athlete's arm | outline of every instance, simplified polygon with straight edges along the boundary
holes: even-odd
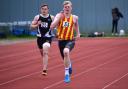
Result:
[[[73,18],[75,23],[74,26],[75,31],[76,29],[76,38],[80,38],[80,33],[79,29],[78,16],[75,16],[74,14],[74,18]]]
[[[35,16],[30,26],[30,27],[35,29],[36,28],[40,25],[38,24],[41,24],[41,21],[38,21],[39,17],[39,15],[38,15],[36,16]]]
[[[51,24],[50,29],[52,29],[52,30],[56,27],[57,27],[58,24],[61,18],[61,13],[60,13],[56,15],[52,23]]]
[[[56,38],[57,34],[57,33],[50,29],[52,33]],[[52,15],[51,16],[52,22],[53,22],[55,17]],[[57,28],[52,28],[55,29]]]
[[[54,16],[52,15],[50,15],[53,22],[54,19]]]

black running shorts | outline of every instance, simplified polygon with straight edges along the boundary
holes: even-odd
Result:
[[[69,48],[70,50],[70,51],[74,48],[75,44],[75,40],[59,40],[58,44],[59,48],[62,58],[64,58],[64,56],[63,52],[64,48]]]
[[[39,49],[40,49],[44,48],[41,46],[46,42],[50,43],[50,45],[52,41],[52,37],[37,37],[37,45]]]

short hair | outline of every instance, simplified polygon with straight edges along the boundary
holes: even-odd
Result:
[[[47,6],[49,10],[48,4],[43,4],[42,3],[41,8]]]
[[[63,2],[63,5],[67,5],[68,4],[72,5],[72,2],[67,0]]]

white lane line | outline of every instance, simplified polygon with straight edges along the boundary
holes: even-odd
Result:
[[[25,52],[12,54],[4,56],[1,56],[0,58],[3,58],[16,56],[27,54],[27,53],[37,51],[37,48],[36,50],[32,50]],[[11,68],[8,68],[4,69],[0,69],[0,71],[4,71],[9,69]],[[52,45],[55,45],[55,42],[53,42],[54,44]],[[13,67],[16,68],[16,67],[17,66]],[[103,48],[102,50],[104,50]]]
[[[6,82],[1,83],[0,86],[3,85],[13,82],[14,82],[21,79],[34,75],[40,73],[41,71],[40,72],[36,72],[23,76],[10,80]],[[92,54],[85,57],[82,57],[81,59],[91,57],[92,56],[94,56],[100,53],[97,52],[96,53],[92,55]],[[60,64],[60,65],[52,67],[53,68],[49,68],[49,70],[51,70],[58,67],[62,66],[64,64]],[[80,61],[80,59],[79,60],[72,61],[75,62]],[[106,50],[112,49],[110,48]],[[92,50],[91,52],[93,52]],[[105,52],[106,52],[106,51],[105,50]]]
[[[119,78],[115,80],[108,84],[104,87],[101,89],[105,89],[109,87],[115,83],[119,81],[128,75],[128,73],[126,73],[126,74]]]
[[[18,67],[20,67],[20,63],[19,65],[16,66],[16,64],[14,67],[10,68],[11,67],[8,68],[0,69],[0,72],[4,71]],[[100,49],[96,50],[98,49],[91,51],[87,51],[91,54],[92,52],[96,51],[98,52],[102,49],[98,50]],[[39,58],[38,56],[33,57],[35,58],[30,58],[31,60]],[[108,51],[110,50],[106,50],[104,52]],[[102,50],[104,50],[103,48]],[[90,56],[91,56],[90,54],[89,57]],[[30,61],[29,59],[28,61]],[[109,47],[109,49],[110,49],[110,48]],[[80,54],[81,54],[81,53],[80,52]],[[78,53],[78,55],[79,55],[79,54]],[[92,56],[93,56],[94,55],[92,55]],[[88,56],[87,55],[87,57],[88,57]],[[24,59],[25,59],[25,58],[24,57]],[[22,58],[22,60],[23,60],[23,59]],[[22,64],[21,63],[21,65],[22,65]]]
[[[26,54],[29,53],[37,51],[37,48],[36,50],[32,50],[19,53],[19,51],[17,54],[17,52],[9,55],[1,56],[0,59],[11,57],[13,57]]]
[[[43,71],[40,71],[36,72],[23,76],[10,80],[6,82],[0,84],[0,86],[3,85],[13,82],[14,82],[21,79],[26,78],[33,75],[37,74],[42,72]],[[51,68],[48,69],[51,70],[59,67],[63,65],[64,64],[60,64],[60,65],[55,66]]]
[[[0,84],[0,87],[1,85],[4,85],[9,83],[17,81],[17,80],[23,79],[23,78],[26,78],[31,76],[40,73],[42,71],[36,72],[7,81],[10,81],[4,82]],[[59,66],[59,67],[62,66],[63,64],[61,64],[57,66],[54,66],[54,67],[48,69],[51,70]],[[91,55],[84,57],[84,58],[90,57],[90,56],[94,56],[98,54],[98,52],[96,52],[96,54]],[[76,62],[81,60],[77,60],[73,62]],[[110,49],[110,48],[109,48]],[[108,49],[107,50],[108,50]],[[83,57],[82,58],[83,58]]]
[[[83,71],[83,72],[79,73],[71,77],[71,78],[79,77],[80,75],[82,75],[112,62],[120,59],[121,57],[126,56],[126,55],[121,56],[123,55],[119,56],[116,60],[110,60],[111,61],[106,62],[99,65],[91,68],[85,71]],[[48,89],[58,85],[60,84],[63,82],[63,80],[60,81],[50,85],[42,89]],[[127,54],[128,55],[128,54]]]
[[[0,59],[11,57],[13,57],[17,56],[22,55],[33,52],[38,51],[38,49],[36,48],[34,49],[29,50],[31,49],[28,50],[30,51],[21,52],[21,51],[17,53],[17,52],[9,55],[1,56],[0,55]],[[54,44],[52,45],[55,45],[55,42],[53,42]]]
[[[26,53],[30,53],[36,51],[38,51],[38,49],[33,49],[35,50],[31,50],[19,53],[9,54],[11,55],[0,56],[0,59],[11,57],[13,57],[26,54]],[[55,45],[56,41],[55,43],[54,41],[52,45]],[[114,43],[113,45],[115,45]],[[112,44],[111,43],[111,45],[112,45]],[[116,43],[116,45],[117,45],[117,44]]]
[[[8,70],[14,69],[18,67],[22,67],[22,66],[29,65],[30,64],[39,62],[40,60],[37,61],[35,62],[32,61],[32,62],[29,61],[34,60],[34,59],[39,59],[40,57],[39,56],[35,56],[36,57],[30,58],[30,60],[26,61],[26,63],[20,63],[12,67],[4,68],[3,69],[0,69],[0,72],[3,72],[3,71],[8,71]],[[26,59],[26,58],[23,58],[22,60]],[[29,62],[29,63],[28,63]]]

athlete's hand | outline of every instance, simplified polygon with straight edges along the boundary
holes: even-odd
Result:
[[[30,27],[32,28],[30,29],[36,29],[41,23],[41,21],[37,21],[33,23],[32,23]]]
[[[77,36],[75,37],[80,38],[80,35],[82,34],[77,34]]]
[[[80,34],[77,34],[75,38],[76,40],[80,39]]]
[[[41,24],[41,21],[39,21],[37,22],[38,26]]]

